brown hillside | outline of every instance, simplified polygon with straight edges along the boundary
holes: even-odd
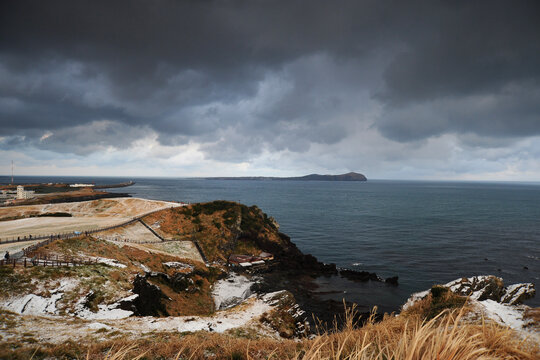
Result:
[[[144,221],[148,224],[157,232],[166,238],[187,239],[198,242],[209,261],[226,261],[232,253],[257,255],[262,251],[267,251],[275,254],[294,253],[299,252],[286,235],[280,233],[274,220],[270,218],[256,206],[249,207],[237,203],[225,201],[215,201],[208,203],[194,204],[186,207],[167,209],[145,217]]]

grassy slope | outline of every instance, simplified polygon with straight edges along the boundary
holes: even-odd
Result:
[[[169,209],[148,216],[144,219],[147,224],[159,224],[158,232],[168,238],[196,240],[201,246],[207,258],[211,261],[226,261],[232,253],[257,255],[264,250],[275,253],[285,251],[292,246],[290,242],[280,234],[278,230],[269,218],[256,206],[249,207],[237,203],[225,201],[215,201],[210,203],[194,204],[186,207]]]
[[[166,267],[162,263],[174,261],[180,261],[193,265],[196,272],[190,276],[197,285],[200,291],[190,293],[174,291],[168,284],[152,278],[148,280],[159,286],[162,290],[173,301],[167,301],[165,305],[170,315],[207,315],[213,312],[214,304],[211,294],[211,284],[216,278],[219,272],[206,268],[202,263],[170,255],[151,253],[126,245],[121,247],[111,243],[89,237],[82,236],[77,238],[56,241],[40,249],[39,253],[53,258],[57,255],[66,258],[83,258],[87,256],[115,259],[128,267],[121,268],[104,265],[96,265],[72,267],[0,267],[0,286],[3,290],[0,297],[35,293],[39,295],[48,296],[48,292],[57,286],[59,279],[72,278],[80,281],[80,285],[76,288],[67,292],[62,301],[62,313],[69,311],[77,300],[92,290],[97,294],[94,300],[96,306],[100,303],[112,303],[123,297],[129,295],[128,291],[133,288],[133,280],[136,274],[143,274],[144,272],[139,264],[142,264],[151,270],[171,275],[176,271]]]
[[[201,263],[171,255],[152,253],[127,245],[121,247],[106,241],[101,241],[89,236],[82,236],[74,239],[56,241],[38,250],[42,255],[81,258],[85,256],[100,257],[115,259],[128,267],[119,268],[102,265],[71,268],[31,267],[27,268],[1,269],[3,273],[0,284],[4,290],[0,296],[8,296],[33,292],[44,295],[58,285],[57,278],[72,278],[81,280],[81,285],[67,294],[64,307],[66,312],[73,307],[73,302],[91,290],[96,293],[95,303],[111,303],[127,295],[136,274],[143,274],[141,264],[154,271],[173,276],[176,270],[165,267],[162,263],[174,261],[181,261],[195,266],[196,272],[190,276],[199,290],[194,292],[178,292],[171,288],[169,284],[155,277],[147,280],[158,285],[171,300],[166,302],[167,312],[172,315],[208,315],[214,311],[214,303],[211,296],[211,285],[222,271],[215,268],[207,268]],[[160,230],[169,236],[193,239],[198,241],[209,259],[225,261],[231,253],[258,254],[263,250],[272,250],[281,251],[290,246],[290,242],[282,237],[269,219],[256,207],[250,207],[230,202],[219,201],[205,204],[196,204],[183,208],[166,209],[144,219],[150,224],[160,221]]]

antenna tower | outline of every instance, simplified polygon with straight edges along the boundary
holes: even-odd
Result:
[[[13,161],[12,159],[11,170],[12,170],[11,173],[11,184],[13,185],[13,172],[14,164],[13,166]]]

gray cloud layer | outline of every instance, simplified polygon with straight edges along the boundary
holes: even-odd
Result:
[[[63,153],[83,154],[109,147],[123,149],[152,132],[163,146],[198,142],[208,158],[236,162],[248,160],[264,151],[306,152],[313,144],[334,145],[352,135],[359,123],[368,123],[386,138],[400,142],[413,142],[450,133],[461,134],[467,146],[492,147],[505,138],[508,140],[540,134],[540,7],[536,1],[424,1],[420,2],[383,1],[34,1],[4,1],[0,6],[0,123],[5,147],[27,145]]]

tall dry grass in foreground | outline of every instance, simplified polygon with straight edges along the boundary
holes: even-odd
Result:
[[[293,359],[313,360],[326,359],[376,360],[401,359],[411,360],[430,359],[460,360],[475,359],[540,359],[540,351],[538,345],[530,341],[521,339],[515,332],[492,323],[471,324],[463,321],[464,308],[453,311],[446,311],[427,322],[416,316],[402,317],[388,317],[380,323],[371,322],[359,329],[355,329],[351,320],[347,321],[345,328],[341,331],[330,334],[323,334],[312,340],[304,340],[300,342],[265,339],[251,340],[216,334],[193,334],[180,339],[175,345],[171,344],[168,355],[133,343],[130,347],[127,343],[116,351],[111,351],[104,357],[109,360],[140,358],[209,359]],[[94,359],[97,353],[89,354],[87,359]]]

